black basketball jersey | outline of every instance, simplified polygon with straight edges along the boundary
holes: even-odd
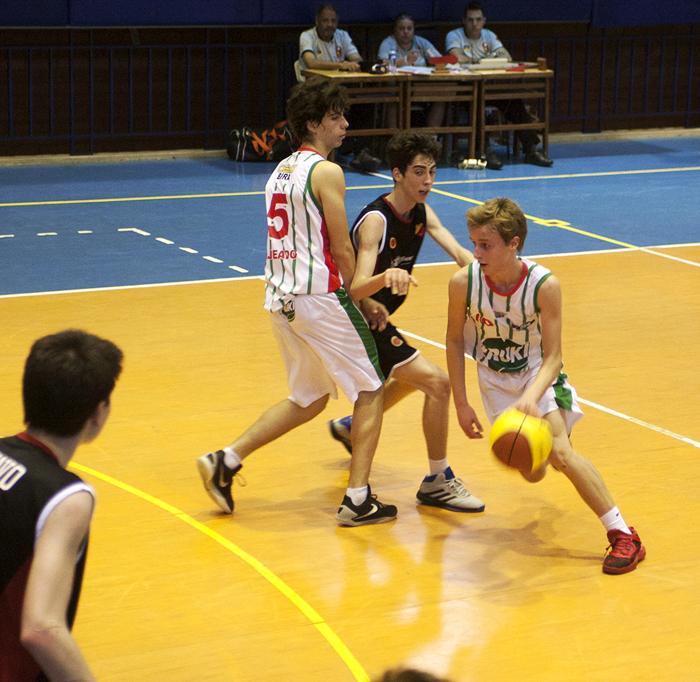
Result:
[[[351,229],[351,238],[356,251],[358,247],[357,234],[358,228],[368,214],[379,214],[384,219],[384,234],[381,240],[374,274],[378,274],[390,268],[401,268],[410,273],[420,250],[426,230],[426,212],[424,204],[416,204],[408,221],[397,214],[392,206],[386,199],[386,194],[364,207]],[[390,314],[394,314],[406,297],[392,294],[390,288],[382,288],[371,297],[384,304]]]
[[[48,448],[26,434],[0,439],[0,680],[11,682],[47,680],[36,663],[19,641],[21,617],[24,594],[36,542],[51,511],[70,495],[80,491],[87,491],[94,495],[93,489],[75,474],[64,469]],[[73,625],[82,582],[87,548],[87,535],[76,561],[73,589],[66,616],[68,627]]]

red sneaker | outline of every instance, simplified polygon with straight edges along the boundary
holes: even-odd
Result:
[[[631,535],[619,530],[608,531],[607,536],[610,543],[608,547],[610,551],[605,558],[603,564],[603,572],[611,574],[620,574],[632,571],[636,568],[638,563],[644,559],[646,555],[646,551],[637,533],[634,528],[630,527]]]

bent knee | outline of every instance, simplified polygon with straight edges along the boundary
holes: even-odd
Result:
[[[562,439],[560,442],[554,441],[548,460],[557,471],[562,471],[569,466],[573,458],[577,456],[568,439]]]
[[[425,392],[436,400],[449,401],[451,394],[451,385],[448,375],[441,369],[436,367],[436,371],[431,378],[428,384],[428,388]]]

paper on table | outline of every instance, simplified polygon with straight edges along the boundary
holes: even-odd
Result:
[[[435,68],[424,66],[404,66],[397,69],[400,72],[419,74],[429,74],[433,72]]]

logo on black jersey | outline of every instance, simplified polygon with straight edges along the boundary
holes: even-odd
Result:
[[[0,453],[0,490],[7,491],[11,489],[22,477],[27,472],[26,467],[13,459]]]
[[[404,341],[403,339],[397,336],[392,336],[391,338],[391,342],[393,346],[398,347],[402,345],[403,345]]]
[[[389,246],[391,249],[395,249],[397,245],[396,239],[393,237],[391,237],[389,242]]]

